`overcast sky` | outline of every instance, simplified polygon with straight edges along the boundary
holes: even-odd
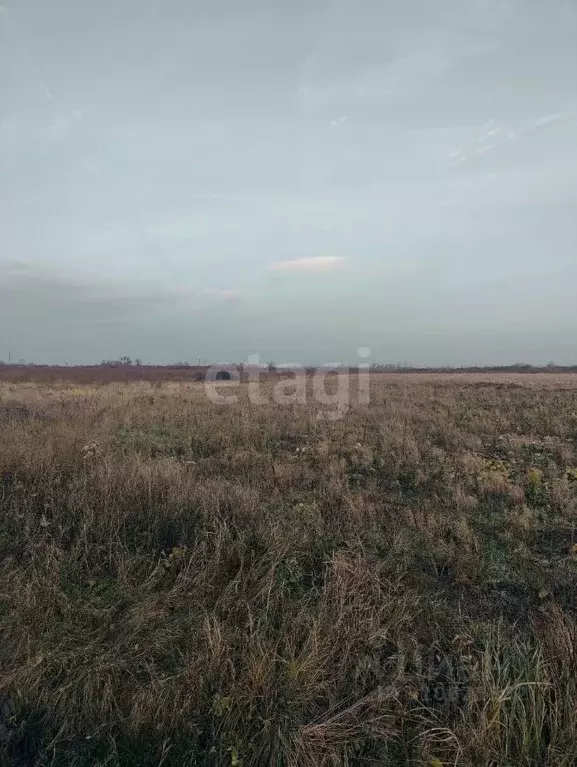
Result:
[[[0,357],[42,362],[91,362],[126,354],[161,363],[180,359],[239,360],[254,352],[279,362],[355,361],[358,347],[370,346],[374,361],[441,364],[577,361],[577,2],[569,0],[194,0],[0,0]]]

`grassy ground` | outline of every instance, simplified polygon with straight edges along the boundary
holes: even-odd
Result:
[[[0,765],[203,765],[309,767],[328,765],[529,765],[577,765],[577,376],[516,376],[375,376],[369,406],[354,406],[341,421],[318,420],[316,406],[251,405],[244,396],[231,407],[210,405],[201,384],[116,384],[93,386],[0,383]]]

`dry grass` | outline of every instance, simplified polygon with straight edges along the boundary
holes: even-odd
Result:
[[[199,384],[0,384],[0,763],[7,765],[272,765],[289,767],[335,765],[575,765],[577,761],[577,376],[385,376],[375,376],[370,406],[356,406],[340,421],[318,421],[315,406],[251,406],[245,398],[228,408],[209,405]]]

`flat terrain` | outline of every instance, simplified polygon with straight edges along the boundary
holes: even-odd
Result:
[[[319,420],[320,405],[251,404],[245,383],[235,388],[237,403],[211,405],[201,383],[0,383],[0,765],[175,765],[310,767],[344,765],[468,765],[573,767],[577,759],[577,375],[376,374],[372,379],[370,405],[354,403],[340,420]]]

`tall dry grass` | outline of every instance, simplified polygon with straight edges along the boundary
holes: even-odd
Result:
[[[573,765],[577,763],[577,449],[577,389],[571,376],[563,384],[453,378],[375,378],[370,406],[353,406],[342,421],[318,421],[316,406],[251,406],[246,397],[229,407],[210,406],[199,384],[0,385],[0,751],[5,765],[311,765]]]

